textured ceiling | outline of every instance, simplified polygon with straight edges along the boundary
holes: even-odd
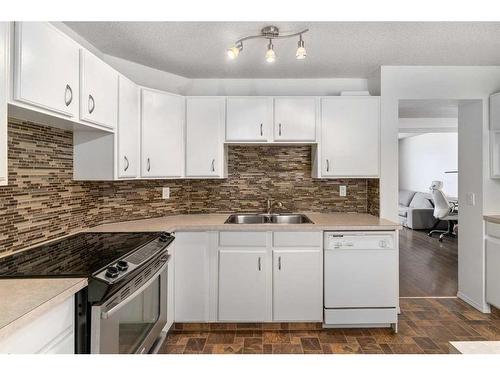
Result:
[[[148,66],[190,78],[288,78],[369,77],[382,65],[500,65],[500,23],[462,23],[440,22],[435,23],[411,22],[197,22],[66,22],[68,26],[104,53],[136,62]],[[263,39],[250,40],[244,44],[244,49],[237,60],[231,61],[226,58],[225,51],[238,38],[252,34],[257,34],[262,27],[271,24],[277,25],[283,31],[295,31],[307,27],[311,30],[304,35],[308,56],[305,60],[295,60],[296,39],[275,40],[277,60],[273,65],[263,61],[267,42]]]

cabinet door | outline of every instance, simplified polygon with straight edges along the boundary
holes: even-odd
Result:
[[[112,68],[92,54],[82,49],[80,53],[80,72],[81,76],[80,83],[80,120],[113,129],[116,127],[118,112],[118,74]]]
[[[141,173],[142,177],[181,177],[184,169],[184,124],[185,110],[183,97],[152,90],[142,89],[141,140],[141,152],[142,156],[141,165]]]
[[[490,120],[489,118],[490,126],[490,130],[500,130],[500,93],[496,93],[492,95],[491,94],[489,102],[490,106]]]
[[[313,142],[316,138],[316,98],[311,97],[303,98],[275,98],[274,105],[274,140],[278,142],[293,141]]]
[[[486,243],[486,301],[500,309],[500,276],[499,272],[500,266],[500,239],[492,238],[487,238]]]
[[[278,321],[322,321],[323,304],[322,297],[322,261],[321,263],[322,252],[319,250],[273,250],[273,320]]]
[[[339,97],[337,98],[323,98],[321,104],[321,127],[322,131],[321,144],[321,151],[322,155],[321,166],[322,177],[366,177],[379,176],[379,167],[380,139],[379,135],[380,119],[380,103],[378,97]]]
[[[225,98],[209,98],[211,97],[197,98],[194,97],[186,99],[186,177],[202,177],[223,176],[223,135],[225,120]]]
[[[15,76],[14,99],[72,118],[78,119],[79,73],[79,46],[72,40],[47,22],[24,22],[15,24]]]
[[[260,322],[268,320],[267,313],[267,303],[266,270],[265,258],[266,250],[219,250],[219,321],[226,321],[255,322]]]
[[[7,135],[8,122],[7,115],[7,103],[8,81],[7,81],[9,69],[8,59],[9,55],[8,51],[9,45],[9,22],[0,22],[0,186],[7,185],[8,172],[7,169],[7,146],[8,142]]]
[[[131,81],[120,75],[119,82],[118,121],[117,137],[118,136],[117,158],[118,178],[132,178],[137,177],[140,160],[140,155],[139,151],[140,145],[140,92],[138,86]]]
[[[226,141],[250,141],[263,142],[267,141],[270,135],[269,133],[272,122],[273,105],[272,98],[262,97],[227,97],[227,104]]]
[[[208,236],[206,232],[194,232],[188,233],[180,232],[176,234],[174,256],[174,296],[175,322],[207,322],[209,319],[209,261]]]

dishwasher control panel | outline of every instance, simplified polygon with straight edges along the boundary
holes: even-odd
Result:
[[[324,249],[327,250],[343,249],[376,250],[386,250],[395,249],[395,236],[393,232],[325,232],[324,237]]]

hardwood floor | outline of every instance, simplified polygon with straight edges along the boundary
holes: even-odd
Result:
[[[400,297],[420,297],[443,296],[456,296],[458,288],[458,252],[457,239],[445,238],[443,242],[439,242],[436,235],[432,238],[427,235],[427,231],[417,231],[404,228],[400,233],[400,272]]]
[[[490,314],[483,314],[456,298],[417,298],[419,299],[400,299],[401,311],[399,318],[399,331],[396,335],[390,328],[342,329],[323,329],[317,324],[292,325],[276,323],[265,324],[176,324],[177,331],[170,332],[160,350],[161,354],[338,354],[356,353],[364,354],[449,354],[449,341],[483,341],[500,340],[500,315],[497,310]]]

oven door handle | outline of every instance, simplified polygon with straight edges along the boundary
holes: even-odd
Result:
[[[131,300],[141,293],[150,286],[167,267],[170,259],[170,255],[167,255],[165,261],[165,262],[159,270],[145,283],[141,287],[135,291],[125,299],[118,304],[107,311],[101,313],[101,319],[107,319],[115,313],[122,308],[122,306],[126,304]]]

